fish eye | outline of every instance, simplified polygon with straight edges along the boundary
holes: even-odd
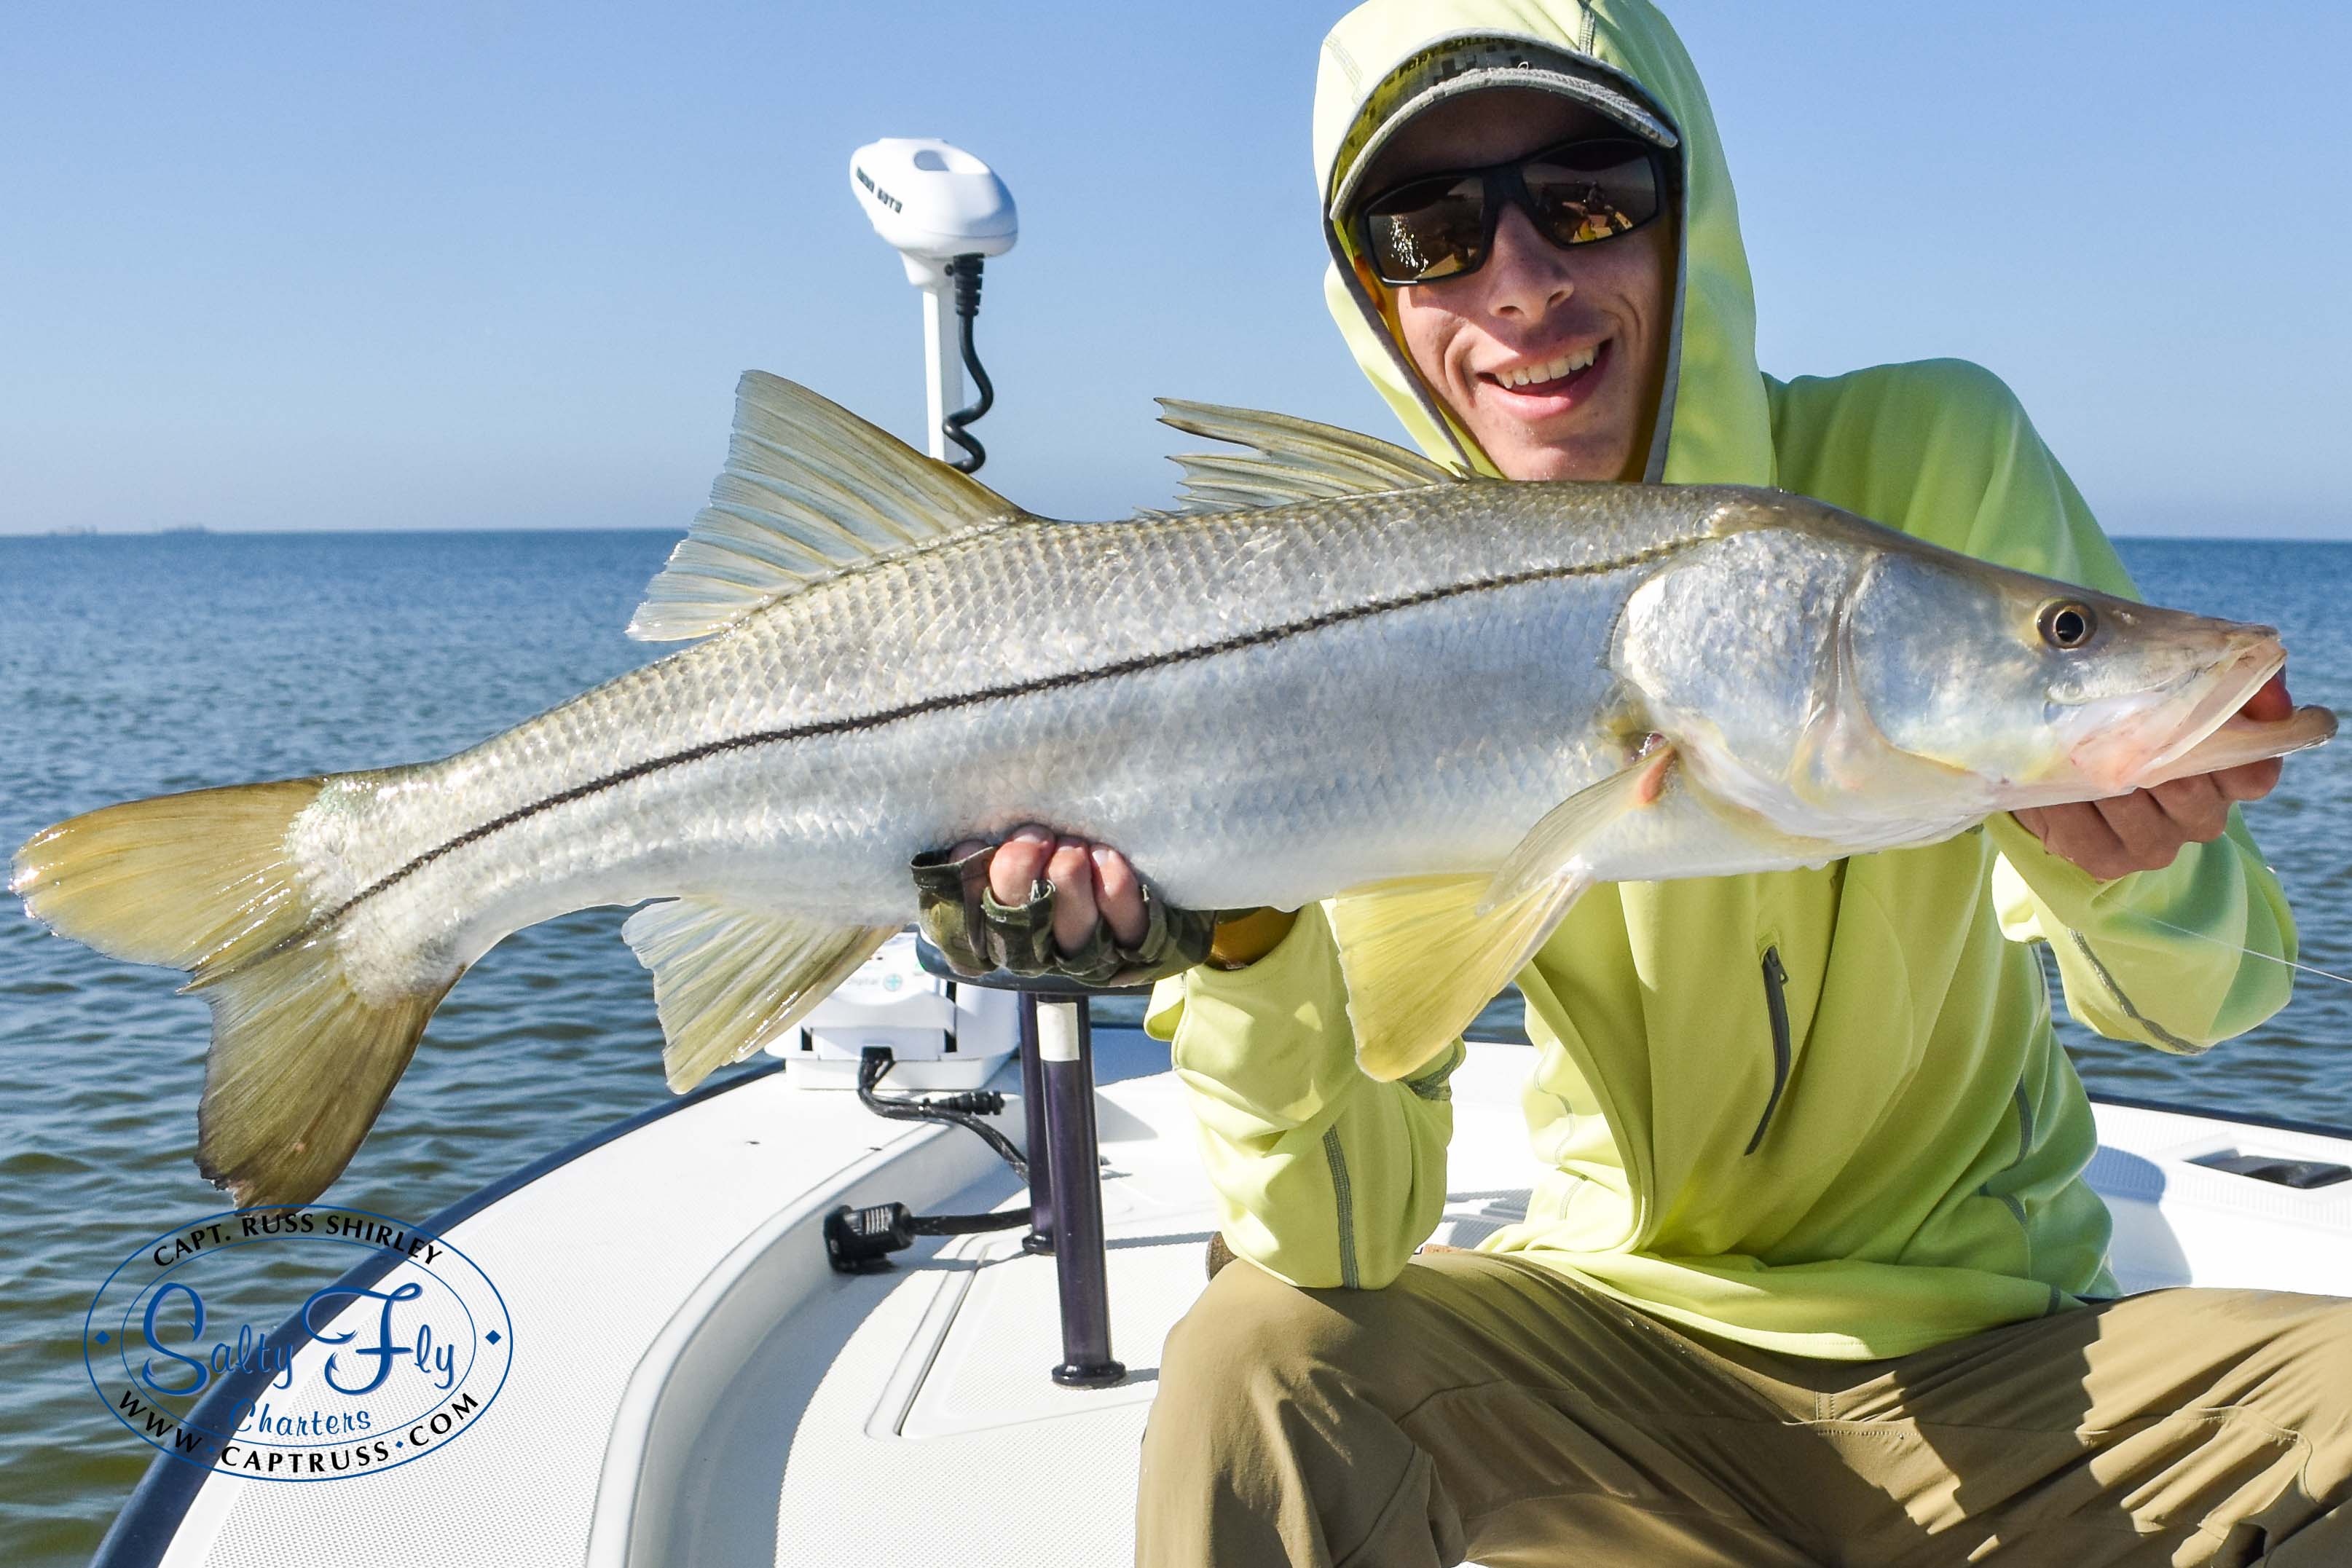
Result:
[[[2039,631],[2043,640],[2054,648],[2069,652],[2084,646],[2095,633],[2097,623],[2095,613],[2089,604],[2075,601],[2059,601],[2044,606],[2039,618]]]

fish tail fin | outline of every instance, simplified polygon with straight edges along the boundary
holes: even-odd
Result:
[[[331,940],[320,936],[261,957],[216,980],[194,980],[213,1008],[213,1040],[199,1110],[196,1163],[204,1176],[232,1194],[238,1207],[310,1202],[345,1169],[403,1073],[431,1016],[457,977],[455,974],[426,990],[371,998],[351,984]]]
[[[243,1206],[310,1202],[341,1172],[374,1119],[455,974],[431,990],[371,997],[352,982],[329,934],[305,932],[311,916],[288,843],[291,824],[318,797],[327,779],[312,778],[181,793],[110,806],[61,822],[32,837],[16,853],[10,889],[47,926],[111,956],[184,969],[213,1009],[213,1038],[199,1117],[197,1167]]]
[[[326,780],[310,778],[168,795],[101,808],[47,828],[26,841],[16,853],[10,889],[49,928],[116,958],[174,967],[200,976],[260,952],[300,923],[301,896],[284,843],[292,821],[316,799]]]

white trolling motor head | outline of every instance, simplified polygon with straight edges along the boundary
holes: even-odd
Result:
[[[886,138],[858,148],[850,160],[852,190],[878,235],[902,255],[909,281],[919,287],[935,287],[950,258],[971,255],[992,257],[1011,250],[1017,238],[1018,222],[1014,201],[1003,183],[983,161],[941,140],[924,138]]]
[[[866,144],[853,152],[849,168],[853,193],[880,237],[898,251],[908,280],[922,291],[929,455],[946,462],[949,444],[961,449],[952,466],[971,473],[985,460],[986,451],[967,427],[992,407],[994,392],[973,346],[972,323],[979,310],[982,261],[1011,250],[1018,235],[1017,214],[1010,191],[985,162],[941,140],[890,137]],[[977,402],[961,408],[966,370],[979,391]]]

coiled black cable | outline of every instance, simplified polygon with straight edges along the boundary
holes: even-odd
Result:
[[[987,458],[984,447],[965,427],[985,415],[993,404],[993,387],[977,355],[974,344],[974,323],[980,303],[983,258],[977,254],[953,257],[946,264],[946,274],[954,283],[954,308],[959,319],[959,334],[961,361],[980,392],[975,402],[945,417],[941,424],[946,437],[963,449],[965,455],[951,461],[950,466],[968,475],[977,471]]]

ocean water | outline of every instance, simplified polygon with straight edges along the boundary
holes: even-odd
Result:
[[[411,761],[462,747],[663,651],[625,640],[619,628],[674,539],[665,533],[0,538],[0,850],[79,810],[163,791]],[[84,1562],[152,1455],[99,1406],[79,1363],[80,1320],[100,1281],[143,1237],[221,1206],[191,1165],[207,1012],[163,971],[110,962],[12,914],[0,923],[0,1561],[42,1566]],[[666,1097],[649,982],[618,938],[621,911],[588,911],[518,935],[485,957],[446,1002],[368,1141],[330,1197],[346,1205],[420,1219],[504,1173]],[[2305,977],[2282,1016],[2199,1060],[2176,1059],[2062,1030],[2093,1088],[2199,1107],[2352,1125],[2352,986]],[[2352,623],[2340,610],[2352,581],[2352,545],[2126,541],[2125,557],[2149,598],[2283,628],[2297,699],[2352,708]],[[2298,909],[2307,963],[2352,974],[2352,743],[2290,761],[2283,786],[2251,819]]]

